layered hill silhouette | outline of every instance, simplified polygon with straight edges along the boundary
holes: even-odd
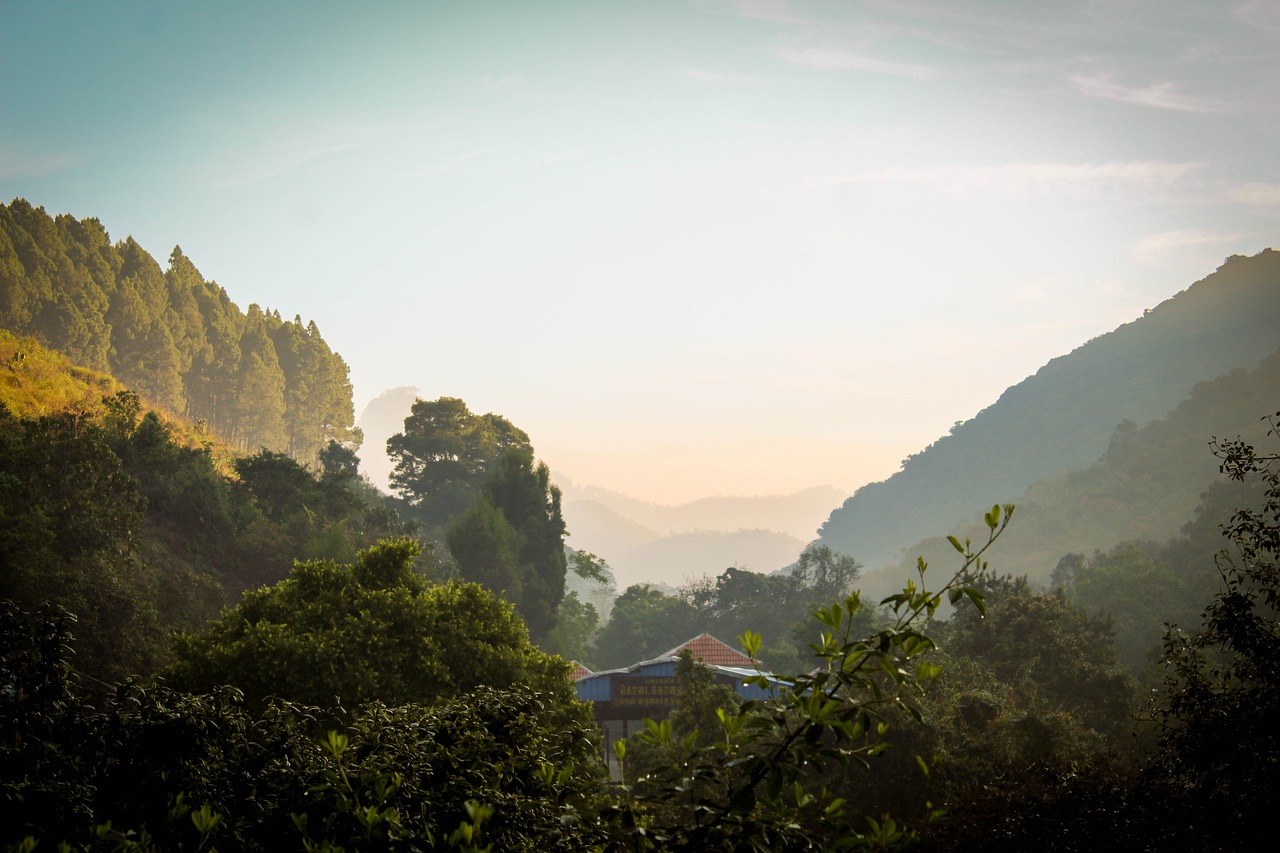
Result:
[[[1268,249],[1253,257],[1231,256],[1217,271],[1133,321],[1050,362],[1032,376],[1005,391],[998,401],[903,463],[902,470],[885,481],[866,485],[834,511],[820,530],[822,543],[855,557],[872,569],[898,562],[917,542],[958,529],[996,502],[1015,502],[1037,481],[1090,467],[1107,453],[1120,427],[1120,437],[1165,416],[1190,396],[1195,385],[1239,369],[1251,371],[1280,347],[1280,252]],[[1257,417],[1275,408],[1265,402],[1252,413]],[[1064,525],[1076,526],[1076,519],[1064,519]]]
[[[649,502],[595,486],[584,486],[565,479],[563,504],[572,545],[606,557],[621,587],[642,582],[675,586],[704,575],[716,575],[732,565],[768,573],[794,562],[840,491],[832,486],[813,487],[790,495],[756,496],[714,496],[671,506]]]
[[[761,496],[714,496],[674,505],[647,502],[609,489],[577,483],[553,471],[553,479],[563,490],[563,513],[569,529],[569,546],[602,556],[616,574],[619,587],[642,582],[675,585],[706,574],[714,575],[734,565],[759,571],[773,571],[794,561],[843,492],[831,486],[814,487],[789,495]],[[401,387],[386,391],[368,403],[357,422],[365,439],[360,455],[362,472],[378,487],[388,492],[392,465],[385,452],[386,439],[403,430],[403,422],[418,394],[414,387]]]

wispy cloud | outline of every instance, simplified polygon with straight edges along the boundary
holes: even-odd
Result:
[[[485,156],[494,150],[494,146],[482,149],[466,152],[453,156],[414,166],[405,174],[405,178],[428,178],[453,173],[462,169],[467,163]]]
[[[0,180],[37,177],[63,171],[79,164],[83,159],[77,155],[64,152],[31,154],[14,147],[2,146],[0,150]]]
[[[748,82],[753,78],[747,76],[690,67],[686,66],[681,68],[679,73],[683,76],[692,79],[714,83],[734,84]]]
[[[486,76],[481,79],[481,88],[486,91],[497,91],[517,89],[522,88],[527,84],[522,74],[510,73],[499,76]]]
[[[1216,113],[1228,111],[1226,105],[1210,99],[1188,95],[1178,91],[1178,84],[1174,82],[1154,83],[1144,87],[1131,87],[1115,82],[1106,74],[1089,75],[1077,73],[1068,79],[1083,95],[1146,107],[1189,112]]]
[[[1228,234],[1212,229],[1187,229],[1157,233],[1140,240],[1130,247],[1130,256],[1136,261],[1148,266],[1171,269],[1188,268],[1202,268],[1212,262],[1209,258],[1229,249],[1231,244],[1238,240],[1240,235]]]
[[[732,13],[756,20],[793,24],[808,24],[808,20],[797,14],[789,0],[695,0],[695,6],[714,11],[726,9]]]
[[[1270,0],[1248,0],[1232,8],[1234,15],[1252,26],[1266,29],[1275,32],[1280,32],[1280,6]]]
[[[1117,161],[1097,164],[1034,163],[968,167],[917,168],[893,167],[840,176],[830,176],[807,182],[812,187],[892,183],[909,183],[927,185],[948,194],[995,193],[1018,195],[1036,193],[1087,193],[1111,190],[1168,187],[1192,175],[1201,165],[1192,162],[1175,163],[1155,161]]]
[[[354,149],[358,143],[354,141],[345,141],[324,145],[283,143],[271,146],[271,150],[262,152],[255,158],[246,158],[257,161],[246,167],[213,181],[211,185],[218,188],[237,188],[257,183],[283,174],[315,160]]]
[[[1233,189],[1230,193],[1231,200],[1244,204],[1263,207],[1270,206],[1280,206],[1280,184],[1276,184],[1260,182],[1253,182],[1241,185]]]
[[[776,53],[778,57],[789,62],[824,69],[858,71],[883,75],[904,77],[919,80],[933,79],[938,76],[937,69],[926,65],[881,59],[867,55],[861,52],[833,46],[804,48],[783,48]]]

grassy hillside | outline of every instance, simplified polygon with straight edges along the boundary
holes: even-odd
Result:
[[[101,410],[101,399],[122,390],[122,385],[108,374],[73,365],[68,357],[42,346],[32,337],[20,338],[0,328],[0,403],[16,416],[30,418],[70,409],[90,411]]]
[[[997,402],[905,462],[901,471],[887,480],[865,486],[833,512],[821,531],[821,541],[874,567],[894,561],[903,549],[927,536],[948,531],[986,505],[1014,500],[1039,479],[1089,466],[1106,452],[1116,427],[1127,419],[1141,425],[1163,416],[1190,394],[1193,385],[1239,368],[1252,369],[1280,345],[1280,252],[1267,250],[1253,257],[1232,256],[1214,273],[1130,323],[1048,363],[1033,376],[1008,389]]]
[[[80,671],[99,686],[132,673],[147,673],[165,660],[170,632],[198,626],[246,589],[283,579],[297,557],[348,560],[379,537],[400,532],[400,524],[379,495],[344,469],[314,473],[281,453],[236,454],[197,425],[154,409],[110,375],[80,367],[34,340],[0,332],[0,585],[0,596],[29,611],[48,601],[75,613]]]

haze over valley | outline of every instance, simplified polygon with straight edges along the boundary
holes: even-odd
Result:
[[[1268,836],[1280,759],[1280,5],[1110,0],[1018,5],[977,0],[558,0],[535,3],[57,3],[0,1],[0,569],[0,849],[11,850],[690,851],[1218,850]]]

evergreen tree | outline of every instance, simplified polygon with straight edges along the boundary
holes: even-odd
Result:
[[[541,638],[554,627],[557,609],[564,595],[566,565],[564,542],[566,527],[561,514],[561,490],[551,483],[549,468],[541,462],[535,466],[531,449],[511,449],[499,457],[483,484],[484,498],[496,508],[520,537],[519,558],[521,566],[520,589],[517,607],[535,638]]]
[[[515,448],[531,449],[528,436],[506,419],[495,414],[473,415],[462,399],[443,397],[434,401],[416,400],[405,423],[405,432],[392,436],[387,443],[388,455],[396,462],[390,482],[430,529],[440,529],[472,505],[480,495],[481,485],[491,464],[506,451]]]
[[[284,424],[284,378],[273,343],[267,332],[266,317],[257,304],[251,304],[246,317],[244,329],[240,339],[240,368],[236,384],[235,425],[234,436],[243,448],[265,447],[269,449],[281,449],[287,445]]]
[[[521,602],[523,568],[520,561],[520,552],[523,539],[487,497],[479,500],[450,526],[445,540],[462,579],[480,584],[511,602]]]
[[[191,415],[193,411],[192,401],[194,372],[198,364],[209,359],[211,354],[197,296],[207,285],[194,265],[182,252],[180,246],[175,246],[169,258],[169,264],[164,276],[168,294],[167,322],[178,354],[179,370],[182,376],[186,401],[186,414]]]

